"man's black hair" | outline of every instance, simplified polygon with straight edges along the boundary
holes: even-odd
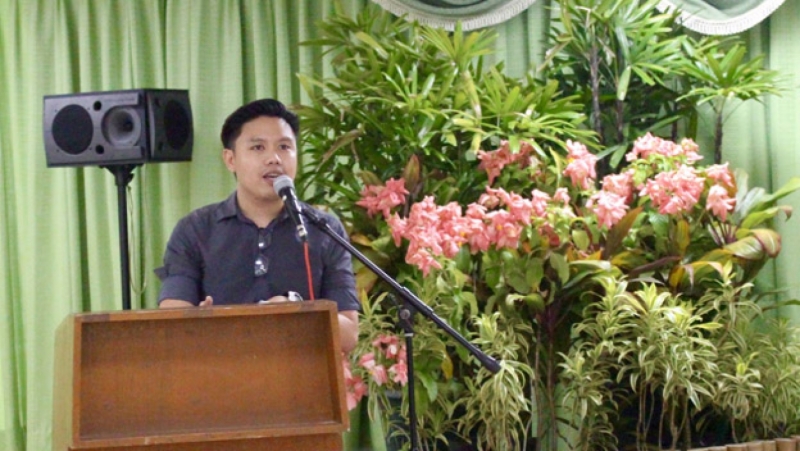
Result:
[[[241,130],[244,124],[252,120],[262,116],[280,118],[285,120],[292,130],[296,138],[298,138],[299,130],[299,119],[296,114],[288,110],[284,104],[277,100],[271,99],[260,99],[242,106],[228,116],[223,125],[220,137],[224,148],[229,149],[234,149],[236,140],[240,136]]]

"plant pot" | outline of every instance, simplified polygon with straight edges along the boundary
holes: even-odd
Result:
[[[776,446],[776,451],[796,451],[796,445],[795,440],[788,438],[780,438],[775,440]]]
[[[745,443],[747,451],[764,451],[764,443],[760,441],[755,441],[751,442]]]

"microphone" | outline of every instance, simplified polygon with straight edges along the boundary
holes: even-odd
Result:
[[[307,242],[307,232],[302,215],[303,209],[296,195],[292,179],[286,175],[281,175],[275,179],[273,186],[275,190],[284,202],[285,207],[295,224],[297,229],[298,235],[301,241]]]

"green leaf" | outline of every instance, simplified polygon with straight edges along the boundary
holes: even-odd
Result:
[[[527,263],[526,272],[526,281],[529,287],[534,291],[538,290],[542,279],[544,276],[544,263],[542,259],[538,258],[533,258]]]
[[[724,248],[740,258],[747,260],[760,260],[765,257],[765,253],[762,244],[756,237],[751,235],[732,243],[726,245]]]
[[[778,213],[783,212],[786,214],[787,218],[791,217],[792,211],[792,207],[788,206],[776,206],[768,209],[752,212],[749,214],[741,221],[740,226],[743,229],[750,229],[766,222],[774,218]]]
[[[629,211],[622,219],[609,230],[606,241],[606,245],[602,253],[602,258],[607,260],[611,256],[615,254],[634,223],[643,209],[643,207],[638,207]]]
[[[588,234],[585,230],[579,229],[574,229],[571,233],[572,239],[578,249],[582,251],[586,251],[589,247],[591,243]]]
[[[355,33],[355,37],[368,45],[383,59],[388,59],[388,53],[373,37],[362,31],[358,31],[360,32]]]
[[[676,226],[673,231],[672,238],[673,241],[677,247],[678,255],[685,255],[688,247],[691,242],[690,229],[688,221],[684,219],[677,220]]]
[[[619,101],[624,101],[626,97],[631,75],[631,67],[627,66],[623,71],[620,77],[619,83],[617,87],[617,91],[616,96]]]
[[[564,255],[557,253],[551,253],[549,256],[549,261],[551,266],[556,272],[562,284],[566,283],[569,279],[569,264],[566,259]]]
[[[774,258],[780,253],[782,247],[781,244],[781,235],[772,229],[754,229],[750,232],[759,242],[763,250],[769,257]]]
[[[800,189],[800,177],[793,177],[784,185],[772,194],[769,194],[760,199],[759,205],[771,206],[778,200]]]
[[[420,371],[415,373],[416,376],[422,384],[425,389],[427,394],[427,398],[431,403],[437,399],[438,393],[438,383],[429,374],[425,372]]]
[[[526,279],[526,275],[523,273],[522,268],[516,267],[506,273],[506,283],[510,286],[516,291],[520,293],[526,294],[531,291],[531,287]]]

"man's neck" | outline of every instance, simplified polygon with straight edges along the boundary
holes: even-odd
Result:
[[[237,192],[237,199],[238,205],[243,215],[254,222],[260,228],[266,227],[280,214],[283,207],[283,201],[279,199],[271,200],[260,200],[252,199]]]

